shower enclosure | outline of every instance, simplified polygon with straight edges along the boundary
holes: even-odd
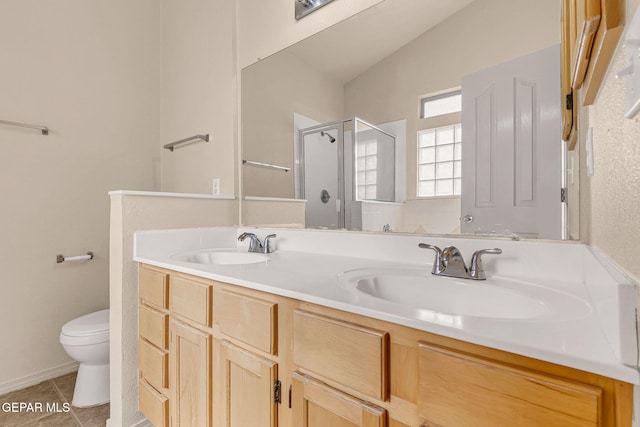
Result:
[[[305,217],[307,227],[338,229],[360,229],[358,201],[369,200],[393,202],[395,198],[395,137],[379,128],[355,117],[322,124],[299,130],[296,165],[296,176],[298,193],[296,197],[307,199]]]

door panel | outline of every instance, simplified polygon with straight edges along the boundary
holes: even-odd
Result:
[[[301,427],[387,427],[387,415],[384,409],[356,398],[326,385],[308,376],[294,371],[293,378],[293,393],[292,398],[294,425]]]
[[[207,427],[211,425],[211,335],[176,321],[172,320],[170,324],[171,341],[170,360],[171,407],[172,427],[185,427],[198,426]]]
[[[467,76],[462,78],[463,104],[462,124],[464,136],[462,162],[462,217],[472,216],[473,221],[460,223],[462,232],[473,234],[515,234],[525,237],[560,239],[562,235],[562,205],[560,199],[560,191],[562,184],[562,164],[559,45],[548,48]]]
[[[218,407],[222,409],[216,415],[216,425],[227,427],[275,427],[277,423],[277,406],[274,400],[274,386],[278,375],[276,363],[253,354],[225,340],[216,340],[216,348],[219,355],[218,363],[219,367],[216,382],[221,393],[217,398],[222,400]]]

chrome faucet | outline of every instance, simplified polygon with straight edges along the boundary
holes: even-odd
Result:
[[[250,238],[249,247],[248,251],[258,253],[272,253],[274,250],[271,241],[274,238],[276,238],[276,234],[271,234],[265,237],[264,244],[260,240],[257,235],[253,233],[249,233],[245,232],[238,237],[238,241],[243,241],[247,238]]]
[[[418,246],[422,248],[434,250],[436,254],[432,270],[432,274],[436,275],[476,280],[485,280],[486,276],[484,270],[481,256],[485,254],[501,254],[502,250],[498,248],[478,250],[473,253],[471,260],[470,267],[467,268],[461,253],[456,247],[452,246],[445,247],[442,251],[439,247],[421,242]]]

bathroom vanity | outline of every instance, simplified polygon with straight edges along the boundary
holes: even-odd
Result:
[[[606,426],[632,426],[633,384],[638,384],[634,286],[583,245],[572,243],[514,242],[507,240],[428,238],[430,243],[444,246],[454,242],[468,258],[472,248],[502,247],[504,255],[486,260],[487,282],[440,278],[432,285],[458,289],[458,298],[444,292],[441,305],[455,300],[463,303],[432,310],[428,302],[403,300],[372,291],[370,286],[386,287],[389,280],[398,282],[398,292],[408,294],[415,291],[402,283],[431,269],[432,253],[420,250],[416,242],[427,239],[419,236],[385,236],[363,233],[247,229],[229,228],[136,233],[135,260],[139,262],[139,338],[138,353],[140,410],[157,426],[318,426],[406,427],[483,425]],[[249,254],[244,243],[237,247],[236,237],[245,230],[263,236],[276,232],[278,250],[270,255]],[[510,289],[495,294],[495,314],[480,295],[502,287],[499,280],[506,280]],[[482,290],[471,298],[478,304],[464,304],[468,285]],[[565,253],[563,264],[558,263],[556,254]]]

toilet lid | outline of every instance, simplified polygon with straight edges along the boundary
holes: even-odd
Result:
[[[81,336],[92,335],[103,332],[109,332],[109,309],[105,309],[100,311],[88,314],[77,318],[66,323],[62,328],[62,334],[70,336]]]

